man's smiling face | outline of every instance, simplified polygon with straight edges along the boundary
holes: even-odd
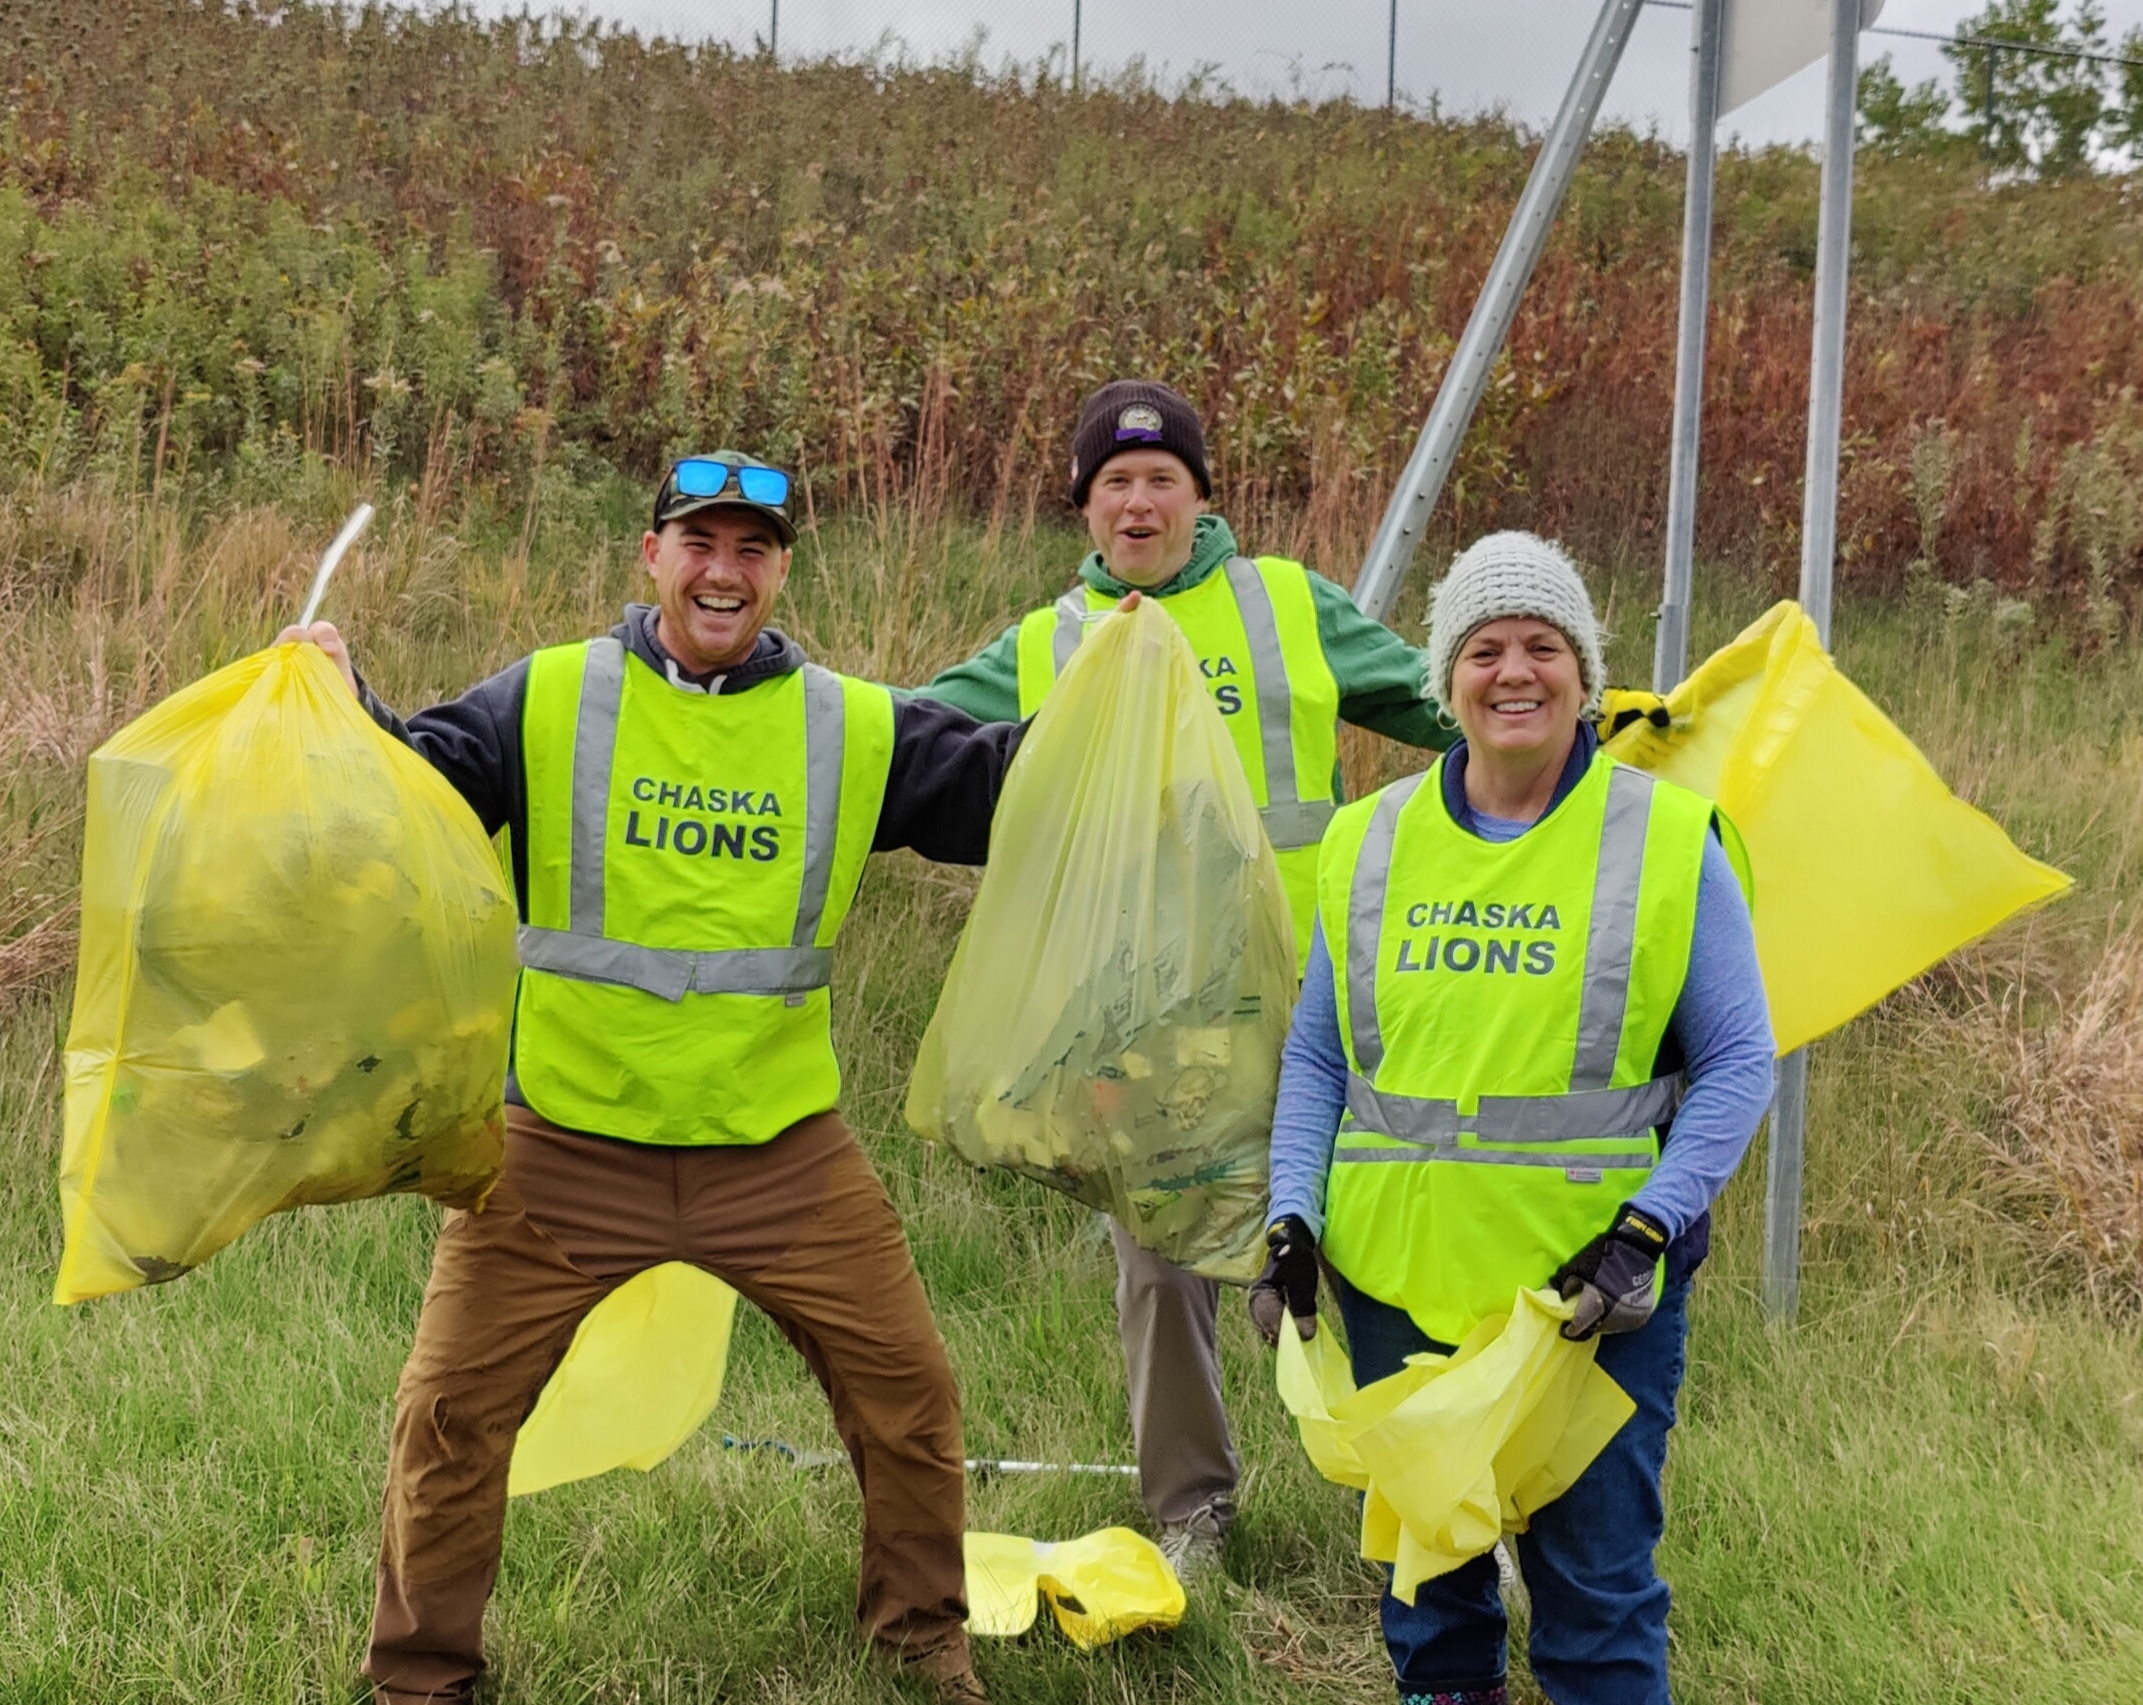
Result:
[[[719,505],[680,518],[642,536],[643,559],[654,583],[659,611],[658,638],[680,667],[693,674],[707,674],[740,664],[750,656],[788,574],[792,553],[782,545],[772,524],[749,510]]]
[[[1152,449],[1121,452],[1109,458],[1094,475],[1083,517],[1110,574],[1131,585],[1149,589],[1164,584],[1187,564],[1194,548],[1196,519],[1207,508],[1190,467],[1170,451]]]

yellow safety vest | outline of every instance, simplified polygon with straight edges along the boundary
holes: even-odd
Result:
[[[1238,555],[1194,587],[1156,599],[1188,638],[1238,752],[1287,889],[1296,929],[1298,975],[1306,958],[1316,902],[1317,848],[1338,804],[1334,794],[1340,692],[1323,650],[1308,572],[1301,564],[1272,556],[1253,560]],[[1022,619],[1017,642],[1019,707],[1022,717],[1034,715],[1078,644],[1090,615],[1114,609],[1117,600],[1084,585]]]
[[[756,1144],[837,1103],[841,1084],[830,1033],[831,946],[853,900],[875,833],[891,763],[894,706],[888,690],[810,665],[739,694],[680,692],[612,637],[540,651],[532,658],[522,722],[528,796],[527,909],[515,1030],[516,1079],[528,1106],[559,1125],[632,1141],[668,1145]]]
[[[1679,1105],[1682,1078],[1652,1075],[1688,966],[1711,803],[1603,755],[1545,818],[1511,843],[1490,843],[1455,823],[1443,798],[1442,762],[1341,810],[1323,846],[1319,898],[1349,1069],[1347,1105],[1329,1172],[1323,1253],[1357,1289],[1408,1312],[1430,1338],[1455,1345],[1484,1317],[1509,1311],[1516,1289],[1545,1285],[1555,1268],[1601,1231],[1657,1164],[1659,1128]]]

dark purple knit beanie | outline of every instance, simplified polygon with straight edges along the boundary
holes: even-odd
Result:
[[[1202,496],[1210,500],[1212,491],[1201,424],[1195,408],[1180,392],[1154,381],[1120,380],[1105,384],[1084,401],[1074,433],[1070,496],[1073,507],[1083,509],[1093,480],[1103,464],[1118,453],[1154,448],[1174,454],[1191,470]]]

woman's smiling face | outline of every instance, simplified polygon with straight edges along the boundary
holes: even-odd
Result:
[[[1586,698],[1579,658],[1567,637],[1554,625],[1531,617],[1506,617],[1484,624],[1464,640],[1453,668],[1450,709],[1471,747],[1515,756],[1540,752],[1572,737]]]

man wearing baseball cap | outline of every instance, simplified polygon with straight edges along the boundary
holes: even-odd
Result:
[[[1234,740],[1278,860],[1296,922],[1299,967],[1314,916],[1317,846],[1343,795],[1336,742],[1343,721],[1414,746],[1440,748],[1453,736],[1425,685],[1424,655],[1360,612],[1344,588],[1289,559],[1244,556],[1226,520],[1208,509],[1213,490],[1201,421],[1190,400],[1166,384],[1120,379],[1099,388],[1083,404],[1073,436],[1069,495],[1093,542],[1073,588],[1052,604],[1030,612],[982,652],[916,690],[990,721],[1033,715],[1078,644],[1088,620],[1137,590],[1154,598],[1181,625]],[[1222,1400],[1217,1341],[1217,1285],[1142,1249],[1114,1225],[1120,1331],[1145,1503],[1180,1574],[1193,1574],[1218,1563],[1240,1473]]]
[[[395,1413],[367,1675],[384,1705],[467,1699],[482,1669],[482,1620],[500,1562],[509,1464],[517,1431],[590,1308],[638,1271],[680,1259],[714,1272],[771,1317],[826,1389],[864,1497],[858,1620],[877,1649],[952,1705],[985,1705],[966,1644],[962,1420],[947,1354],[886,1191],[840,1115],[828,987],[835,940],[871,851],[907,847],[945,863],[982,863],[999,788],[1021,731],[823,669],[767,622],[792,561],[788,476],[757,459],[725,451],[678,461],[664,477],[640,551],[655,594],[602,637],[545,648],[452,701],[400,721],[361,686],[332,625],[284,633],[326,648],[379,722],[435,764],[492,833],[507,829],[522,914],[520,983],[507,1088],[507,1162],[483,1210],[447,1214]]]

